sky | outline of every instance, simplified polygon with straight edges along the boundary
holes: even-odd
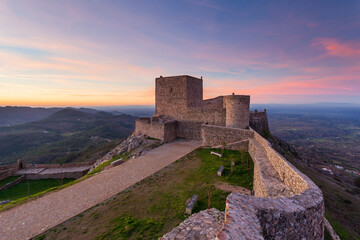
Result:
[[[154,80],[158,76],[189,75],[204,78],[204,99],[233,93],[251,95],[251,103],[282,103],[291,104],[325,102],[360,103],[360,0],[263,1],[157,0],[146,1],[132,0],[60,0],[0,0],[0,106],[85,106],[154,105]]]

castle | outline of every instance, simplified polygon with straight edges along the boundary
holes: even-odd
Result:
[[[197,140],[205,147],[213,147],[221,145],[234,150],[248,151],[254,162],[254,176],[253,185],[254,197],[234,192],[227,196],[225,214],[215,209],[207,210],[192,215],[177,227],[163,236],[161,240],[180,239],[215,239],[219,240],[242,239],[295,239],[320,240],[324,239],[324,202],[322,192],[315,184],[272,148],[271,144],[260,135],[269,130],[266,112],[249,111],[250,96],[234,94],[203,100],[203,83],[202,79],[184,75],[183,76],[163,77],[156,78],[155,113],[152,118],[142,118],[137,120],[135,126],[135,135],[145,135],[168,142],[172,142],[177,138]]]
[[[269,130],[267,119],[266,110],[262,112],[255,111],[253,112],[249,111],[250,101],[250,96],[246,95],[234,95],[221,96],[211,99],[203,100],[203,79],[182,75],[184,76],[162,77],[156,78],[155,103],[155,113],[152,118],[141,118],[136,121],[135,134],[144,134],[151,137],[163,140],[165,142],[170,142],[177,138],[201,140],[201,129],[203,124],[228,127],[233,128],[247,129],[250,127],[260,133]]]

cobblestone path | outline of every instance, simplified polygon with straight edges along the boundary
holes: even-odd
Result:
[[[3,212],[0,212],[0,239],[13,240],[28,239],[35,236],[100,203],[136,183],[149,176],[189,153],[200,146],[200,142],[194,141],[177,141],[172,143],[163,145],[149,152],[145,155],[128,161],[116,167],[111,168],[81,182],[66,188],[57,192],[51,193],[40,198]]]

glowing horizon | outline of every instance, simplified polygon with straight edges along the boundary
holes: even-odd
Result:
[[[0,106],[104,106],[127,105],[154,105],[154,81],[157,76],[190,75],[204,78],[204,99],[233,93],[251,95],[251,103],[295,103],[337,102],[360,103],[360,1],[341,2],[329,0],[316,2],[311,1],[287,2],[251,1],[246,3],[187,0],[170,2],[165,0],[146,2],[136,0],[119,2],[115,1],[46,1],[42,0],[26,1],[0,0],[0,90]]]

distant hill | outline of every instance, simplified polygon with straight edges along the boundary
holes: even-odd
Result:
[[[41,120],[37,121],[9,127],[0,127],[0,164],[14,163],[18,158],[22,158],[28,163],[64,163],[84,161],[92,161],[113,147],[120,139],[128,136],[133,130],[136,117],[128,115],[114,115],[106,112],[85,110],[83,109],[79,110],[70,108],[61,109]]]
[[[11,126],[24,123],[41,120],[62,109],[60,108],[41,108],[19,107],[0,107],[0,126]]]
[[[16,107],[8,106],[6,107],[0,107],[0,127],[5,126],[12,126],[30,122],[38,121],[44,119],[49,116],[55,113],[64,109],[65,108],[42,108],[20,107]],[[77,109],[73,108],[66,108],[86,113],[96,113],[100,111],[98,110],[87,108],[81,108]]]

